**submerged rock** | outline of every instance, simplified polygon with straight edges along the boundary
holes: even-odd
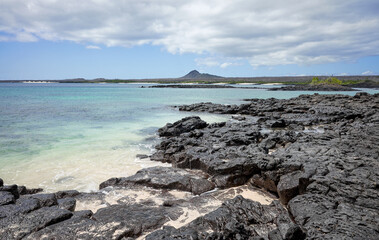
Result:
[[[149,156],[145,154],[138,154],[137,153],[136,158],[143,159],[149,158]]]

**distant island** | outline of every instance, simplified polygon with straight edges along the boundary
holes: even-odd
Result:
[[[192,71],[185,75],[186,76],[181,77],[181,79],[220,79],[224,78],[224,77],[213,75],[206,73],[201,73],[196,70],[192,70]]]
[[[279,83],[289,85],[303,85],[310,84],[315,77],[321,80],[326,80],[332,76],[289,76],[267,77],[226,77],[214,75],[207,73],[201,73],[195,69],[183,76],[176,78],[165,78],[143,79],[109,79],[103,78],[89,79],[79,78],[56,80],[51,79],[37,80],[1,80],[0,83],[15,83],[19,82],[34,83],[53,83],[51,82],[60,83],[158,83],[169,84],[173,83],[177,84],[188,83],[211,84],[217,83],[234,84],[245,83],[262,84]],[[341,85],[359,88],[379,88],[379,75],[353,75],[351,76],[334,76],[341,80]]]

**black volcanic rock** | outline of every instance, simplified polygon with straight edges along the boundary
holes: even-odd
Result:
[[[12,185],[2,185],[4,186],[0,187],[0,191],[3,192],[7,192],[11,193],[14,197],[16,199],[18,199],[20,195],[18,190],[18,186],[14,184]]]
[[[180,77],[183,79],[208,79],[223,78],[219,76],[218,76],[205,73],[200,73],[196,70],[192,70],[192,71],[185,75],[186,76]]]
[[[9,203],[14,203],[15,199],[15,197],[12,193],[5,191],[0,191],[0,206],[2,205],[11,204]]]
[[[57,199],[68,198],[74,197],[80,194],[78,191],[74,190],[68,190],[64,191],[59,191],[55,193],[55,195]]]
[[[31,233],[39,230],[55,223],[68,219],[73,215],[70,211],[62,209],[51,207],[43,207],[38,209],[27,214],[14,215],[4,218],[0,219],[0,235],[1,239],[20,239],[25,237]]]
[[[197,169],[207,172],[216,186],[222,188],[239,185],[248,182],[255,186],[264,188],[279,195],[281,202],[289,207],[289,210],[295,221],[305,232],[308,239],[377,239],[379,235],[379,228],[376,223],[379,213],[378,166],[379,152],[377,144],[379,137],[379,94],[372,95],[362,92],[354,96],[340,95],[303,95],[288,100],[268,99],[252,99],[247,103],[239,106],[204,103],[179,106],[180,111],[200,111],[226,114],[235,113],[247,117],[244,121],[231,121],[221,124],[211,124],[204,128],[190,131],[174,137],[166,138],[156,147],[158,151],[150,159],[171,162],[175,167]],[[186,233],[199,238],[197,228],[166,229],[171,233],[183,237]],[[269,236],[275,239],[281,239],[277,230],[273,229]],[[231,234],[238,232],[243,236],[238,227],[233,227]],[[167,236],[168,232],[164,231],[155,237]],[[289,232],[288,236],[297,231],[295,227]]]
[[[169,123],[165,126],[159,129],[158,130],[159,136],[164,137],[162,136],[168,137],[179,136],[180,134],[194,130],[203,128],[207,126],[207,123],[196,116],[191,116],[182,119],[172,124]]]
[[[49,193],[51,194],[41,194],[25,195],[24,198],[28,198],[37,199],[42,207],[48,207],[53,206],[58,204],[55,194]]]
[[[288,174],[281,176],[277,186],[277,191],[281,201],[284,205],[287,205],[288,201],[299,194],[299,180],[303,173],[300,171],[295,171]]]
[[[65,198],[61,199],[58,199],[57,201],[59,208],[65,209],[73,212],[75,210],[76,204],[76,200],[73,198]]]
[[[31,188],[27,188],[24,186],[18,186],[18,191],[20,195],[31,194],[33,194],[38,193],[43,191],[43,189],[41,188],[35,188],[29,189]]]

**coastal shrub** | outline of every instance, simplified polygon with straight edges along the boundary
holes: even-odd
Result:
[[[313,77],[313,78],[311,82],[312,85],[319,85],[323,84],[332,85],[341,85],[342,83],[342,81],[335,77],[330,77],[326,79],[321,80],[317,77]]]
[[[319,78],[317,77],[313,77],[311,83],[313,85],[318,85],[320,82]]]

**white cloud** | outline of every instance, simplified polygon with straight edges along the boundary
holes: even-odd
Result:
[[[227,62],[223,63],[219,66],[222,68],[227,68],[229,66],[233,65],[233,63]]]
[[[365,56],[379,55],[379,18],[377,12],[379,8],[379,1],[375,0],[357,1],[359,0],[309,1],[285,0],[281,1],[269,0],[236,0],[232,1],[211,0],[207,1],[195,0],[180,1],[174,0],[89,0],[85,1],[67,0],[63,1],[53,0],[0,0],[0,7],[0,33],[7,33],[0,37],[0,41],[8,41],[67,40],[84,44],[128,47],[145,44],[162,45],[171,53],[205,53],[226,58],[248,60],[252,66],[287,64],[314,64],[341,61],[352,61]],[[218,66],[228,66],[229,61],[224,62],[218,59]]]
[[[85,47],[88,49],[92,49],[98,50],[102,49],[98,46],[93,45],[89,45]]]
[[[28,42],[34,42],[38,41],[38,38],[33,34],[29,32],[21,31],[8,31],[6,35],[0,35],[0,41],[3,42],[9,41]],[[0,34],[1,32],[1,27],[0,29]]]
[[[371,71],[366,71],[361,73],[363,74],[361,75],[373,75],[373,72]]]
[[[236,58],[232,58],[214,57],[216,56],[212,57],[200,58],[195,59],[195,61],[198,66],[215,67],[226,68],[230,66],[235,66],[242,65],[241,60],[241,59]]]
[[[209,58],[199,58],[195,59],[196,64],[200,66],[213,67],[219,66],[221,65],[217,59],[216,58],[212,58],[208,57]]]

